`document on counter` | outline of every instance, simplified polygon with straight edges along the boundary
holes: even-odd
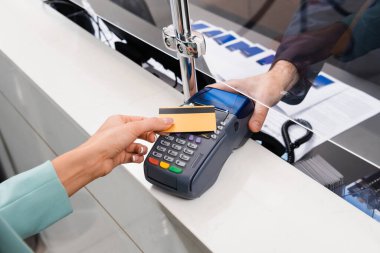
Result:
[[[380,113],[380,100],[377,99],[357,89],[350,87],[344,91],[331,97],[328,99],[300,113],[296,116],[308,120],[319,134],[330,139],[335,136],[344,131],[373,116]]]
[[[211,72],[218,81],[222,81],[240,78],[243,78],[267,72],[270,68],[270,64],[262,65],[257,62],[257,61],[274,53],[274,51],[266,49],[266,48],[259,44],[254,44],[245,40],[237,40],[231,41],[222,46],[217,43],[214,39],[206,38],[207,51],[206,55],[203,56]],[[251,56],[247,57],[243,52],[247,52],[254,47],[256,53],[254,55],[251,51]],[[236,43],[243,43],[248,45],[248,49],[243,45],[240,49],[236,49]]]
[[[263,131],[273,136],[283,143],[281,132],[281,127],[284,122],[291,118],[293,119],[300,118],[308,121],[312,126],[315,133],[310,141],[295,150],[296,159],[299,159],[313,148],[380,112],[380,101],[361,91],[352,87],[325,73],[321,72],[314,81],[313,84],[304,100],[298,105],[291,105],[281,102],[271,109],[263,126]],[[208,33],[209,36],[205,36],[207,48],[207,52],[204,58],[211,72],[218,81],[224,81],[234,79],[240,79],[264,73],[268,71],[274,59],[275,52],[257,43],[252,42],[232,32],[201,20],[193,23],[203,28],[198,30],[203,33]],[[290,127],[290,135],[293,140],[304,135],[305,131],[302,127]],[[220,31],[220,33],[209,34],[210,31]]]
[[[277,105],[281,110],[283,112],[289,116],[292,116],[320,103],[321,102],[335,95],[344,91],[350,87],[347,85],[329,75],[325,73],[321,72],[316,79],[322,78],[326,84],[327,82],[330,84],[324,86],[318,85],[317,86],[313,85],[308,92],[308,93],[304,99],[301,104],[295,105],[290,105],[280,101]]]
[[[300,118],[308,121],[312,126],[314,134],[310,140],[295,150],[296,161],[298,160],[313,148],[367,119],[380,113],[380,100],[377,99],[357,89],[348,86],[345,90],[320,102],[316,105],[310,107],[298,113],[294,114],[291,118],[295,119]],[[281,127],[289,118],[279,111],[275,106],[269,112],[263,126],[263,131],[271,135],[284,144],[281,132]],[[301,127],[291,127],[289,130],[290,138],[294,140],[304,135],[306,130]]]

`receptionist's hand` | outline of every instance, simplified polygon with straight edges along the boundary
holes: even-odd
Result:
[[[97,178],[107,175],[112,169],[121,164],[126,163],[140,163],[144,161],[144,156],[147,152],[147,146],[136,142],[136,138],[151,142],[155,142],[155,132],[163,131],[171,126],[174,121],[170,118],[147,118],[136,116],[129,116],[119,115],[109,117],[96,133],[80,146],[58,157],[52,161],[54,167],[60,180],[70,196],[84,186]]]
[[[234,92],[238,91],[248,96],[255,101],[255,110],[249,122],[249,127],[251,131],[256,132],[260,131],[267,115],[269,108],[279,102],[285,91],[289,90],[298,80],[298,74],[294,65],[286,61],[280,60],[271,68],[271,70],[263,74],[242,79],[231,80],[226,83],[235,89],[232,89],[224,84],[218,83],[210,86]]]

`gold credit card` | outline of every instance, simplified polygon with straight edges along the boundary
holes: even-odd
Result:
[[[169,107],[159,108],[159,117],[164,118],[166,117],[173,118],[174,122],[172,126],[168,129],[164,131],[169,133],[176,132],[197,132],[216,131],[216,117],[215,110],[214,106],[183,106],[181,107]]]

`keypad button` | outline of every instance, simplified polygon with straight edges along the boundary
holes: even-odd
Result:
[[[174,160],[174,158],[166,155],[164,156],[164,160],[165,160],[169,162],[173,162]]]
[[[148,160],[151,164],[155,165],[159,165],[159,160],[156,159],[152,157],[149,157]]]
[[[174,173],[179,174],[183,172],[184,171],[180,168],[174,167],[176,166],[172,166],[169,168],[169,172],[170,171]]]
[[[214,133],[216,134],[220,134],[220,131],[219,130],[215,130]]]
[[[161,146],[157,146],[156,148],[158,151],[165,152],[166,150],[166,148]]]
[[[161,161],[160,163],[160,167],[164,169],[168,169],[170,165],[171,164]]]
[[[218,131],[219,130],[223,130],[224,127],[220,125],[221,126],[217,126]]]
[[[194,154],[194,151],[190,149],[186,148],[184,148],[183,152],[187,154],[192,155]]]
[[[194,139],[194,135],[189,135],[188,138],[189,141],[193,141]]]
[[[212,134],[211,137],[212,139],[216,139],[217,137],[217,135],[216,134]]]
[[[190,148],[195,149],[199,146],[196,144],[192,143],[188,143],[187,146]]]
[[[189,156],[182,154],[178,157],[181,157],[179,158],[185,161],[187,161],[191,158]]]
[[[172,147],[173,149],[178,150],[178,151],[182,149],[182,146],[175,144],[173,144]]]
[[[154,151],[153,150],[152,155],[158,158],[161,158],[162,156],[162,154],[158,152]]]
[[[173,156],[177,156],[178,154],[178,152],[170,149],[168,150],[168,154],[169,154]]]
[[[187,166],[186,165],[186,163],[180,160],[176,160],[175,163],[177,165],[181,167]]]
[[[173,141],[175,137],[173,136],[168,135],[168,136],[163,137],[167,140],[172,141]]]
[[[170,142],[169,141],[161,140],[161,144],[168,147],[169,145],[170,147]]]
[[[184,145],[186,142],[184,139],[177,138],[176,141],[178,144]]]
[[[199,144],[200,142],[201,144],[201,137],[197,137],[195,141],[195,142]]]
[[[221,126],[225,126],[226,125],[225,121],[221,121],[220,124]]]

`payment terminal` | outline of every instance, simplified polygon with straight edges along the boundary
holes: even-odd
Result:
[[[148,155],[144,163],[144,172],[146,180],[155,185],[177,196],[188,199],[194,199],[201,195],[214,184],[220,172],[223,165],[234,149],[238,148],[244,144],[251,134],[248,128],[248,122],[254,110],[254,105],[252,101],[246,97],[241,95],[214,88],[207,87],[197,93],[188,100],[184,105],[213,105],[215,109],[217,125],[217,130],[214,132],[192,133],[172,133],[167,136],[160,136],[155,143]]]

